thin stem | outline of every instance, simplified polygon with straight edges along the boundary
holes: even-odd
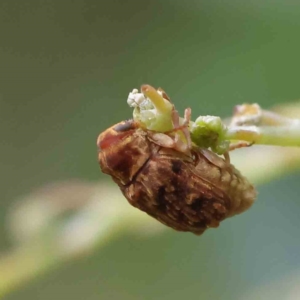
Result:
[[[264,125],[277,126],[281,125],[290,126],[300,125],[300,120],[298,119],[294,119],[279,115],[279,114],[270,111],[264,110],[262,110],[261,119],[261,124]]]
[[[264,126],[260,127],[254,126],[233,126],[228,128],[225,138],[231,140],[238,140],[247,141],[251,143],[266,145],[283,146],[300,146],[300,125],[298,124],[293,126]]]

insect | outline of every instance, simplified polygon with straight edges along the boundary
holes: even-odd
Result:
[[[163,132],[159,132],[145,128],[136,120],[123,121],[109,128],[100,134],[97,141],[98,149],[98,159],[102,171],[110,176],[115,181],[130,204],[135,207],[145,212],[167,226],[179,231],[188,231],[200,236],[207,228],[218,227],[220,222],[224,219],[240,213],[248,209],[252,204],[256,196],[256,192],[254,188],[248,181],[229,161],[228,156],[223,158],[209,150],[195,146],[191,141],[189,128],[191,110],[186,108],[184,120],[180,122],[179,116],[173,105],[171,120],[173,129]],[[153,92],[152,87],[143,85],[142,90],[147,95],[147,91]],[[160,93],[166,100],[170,101],[166,94]]]

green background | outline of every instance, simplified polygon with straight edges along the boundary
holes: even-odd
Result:
[[[296,0],[247,0],[185,0],[122,1],[66,0],[0,0],[0,110],[1,124],[0,167],[2,196],[0,202],[0,249],[5,250],[9,245],[9,238],[4,229],[4,220],[7,209],[13,200],[49,182],[71,178],[90,180],[109,180],[99,171],[95,142],[98,134],[109,126],[131,116],[132,112],[126,103],[128,92],[144,83],[163,87],[181,112],[188,106],[192,107],[194,118],[201,114],[229,116],[234,105],[245,102],[257,102],[264,107],[298,99],[300,94],[299,74],[300,70],[300,2]],[[259,187],[259,199],[252,209],[244,215],[227,221],[217,230],[210,230],[201,237],[166,230],[164,234],[144,239],[135,238],[129,235],[123,236],[93,255],[65,264],[53,272],[44,275],[9,295],[5,299],[165,299],[242,299],[257,287],[300,271],[300,228],[299,172]],[[284,299],[285,284],[280,282],[272,299]],[[253,162],[253,168],[260,167]]]

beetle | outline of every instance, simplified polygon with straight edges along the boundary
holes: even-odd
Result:
[[[100,134],[97,141],[98,151],[98,159],[102,172],[110,175],[120,188],[123,194],[131,205],[145,212],[167,226],[179,231],[185,231],[200,235],[208,228],[217,227],[222,220],[240,213],[248,209],[254,202],[256,195],[256,190],[248,181],[229,161],[229,156],[222,157],[207,149],[198,147],[191,142],[189,128],[191,110],[186,108],[184,122],[180,125],[178,112],[174,108],[172,112],[173,129],[166,132],[158,132],[144,128],[137,120],[126,120],[112,126]],[[168,96],[163,96],[169,101]]]

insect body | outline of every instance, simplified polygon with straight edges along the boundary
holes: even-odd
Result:
[[[222,220],[244,211],[252,205],[256,195],[254,187],[229,162],[207,149],[202,149],[193,145],[190,141],[189,133],[185,130],[188,126],[190,111],[186,110],[184,126],[176,125],[173,132],[160,133],[142,128],[139,123],[132,120],[122,122],[108,129],[99,135],[97,143],[99,150],[98,158],[102,171],[111,176],[131,205],[138,208],[168,226],[180,231],[188,231],[198,235],[202,234],[208,227],[217,227]],[[187,147],[183,147],[179,139],[178,134],[185,135]],[[175,113],[174,125],[178,118]]]

